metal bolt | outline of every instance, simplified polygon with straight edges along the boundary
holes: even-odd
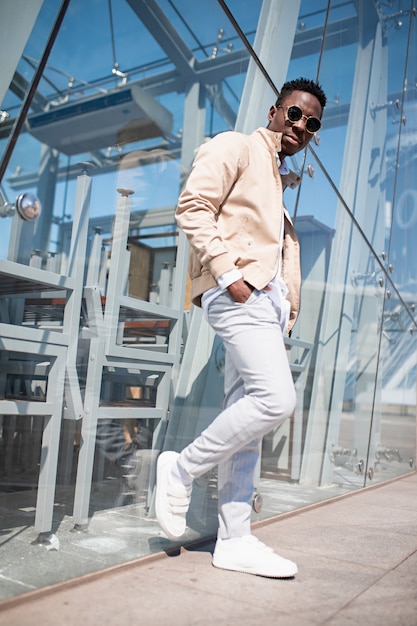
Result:
[[[313,178],[315,174],[315,169],[313,165],[312,164],[308,164],[307,167],[307,172],[311,179],[312,178]]]
[[[252,505],[255,512],[259,513],[261,511],[263,503],[263,498],[261,494],[257,493],[253,495],[252,504]]]

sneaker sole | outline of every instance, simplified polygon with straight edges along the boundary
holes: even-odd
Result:
[[[298,570],[292,573],[284,573],[280,574],[264,573],[259,571],[246,568],[233,567],[224,565],[217,562],[217,564],[213,559],[212,565],[217,568],[230,571],[234,571],[240,573],[244,573],[262,577],[276,579],[293,579],[298,572]]]

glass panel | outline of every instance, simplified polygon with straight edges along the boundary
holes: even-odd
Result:
[[[376,373],[378,365],[380,336],[380,323],[383,301],[383,289],[377,280],[381,272],[376,271],[376,265],[374,255],[354,228],[350,253],[352,260],[349,264],[347,279],[350,301],[343,314],[348,320],[351,315],[350,334],[346,348],[341,344],[340,349],[344,354],[346,370],[342,389],[342,399],[339,438],[335,439],[335,432],[331,436],[333,441],[328,440],[330,459],[334,466],[333,481],[354,487],[363,486],[367,469],[370,434],[376,390]]]
[[[386,249],[388,253],[387,266],[397,286],[401,285],[405,292],[407,303],[414,304],[416,299],[416,272],[417,262],[414,242],[417,231],[417,187],[415,177],[415,169],[417,157],[415,135],[417,131],[416,100],[417,91],[414,78],[417,70],[417,61],[414,53],[417,43],[417,29],[415,16],[406,14],[403,19],[398,18],[389,32],[395,43],[394,52],[403,44],[406,39],[406,30],[408,30],[408,54],[398,57],[407,63],[404,74],[395,71],[394,66],[396,57],[395,52],[390,59],[392,66],[392,80],[396,82],[392,89],[401,97],[393,103],[392,122],[387,145],[387,214]]]
[[[290,206],[294,197],[298,210],[295,226],[300,242],[302,277],[301,307],[299,316],[288,343],[288,353],[297,393],[297,403],[293,418],[265,437],[261,470],[265,480],[261,481],[260,490],[265,499],[261,514],[265,516],[270,507],[274,514],[299,506],[301,502],[308,503],[331,497],[340,489],[328,481],[323,489],[317,489],[325,444],[325,434],[329,417],[329,397],[323,388],[323,397],[316,403],[321,406],[315,410],[312,400],[318,354],[321,345],[320,330],[323,323],[323,304],[326,292],[333,291],[337,294],[343,287],[344,275],[331,285],[327,283],[335,231],[327,225],[335,222],[338,206],[337,197],[317,164],[310,156],[305,168],[314,163],[314,176],[305,175],[299,190],[286,189],[284,195],[285,205]],[[321,424],[323,429],[314,443],[305,440],[313,425],[317,428]],[[323,374],[322,387],[330,385],[331,379],[327,371]],[[321,202],[315,202],[316,194],[320,194]],[[316,149],[321,152],[323,143]],[[274,484],[273,479],[279,479],[279,483]],[[287,487],[282,481],[289,481]]]
[[[197,4],[191,6],[187,0],[177,0],[173,2],[169,0],[158,0],[158,4],[183,40],[193,52],[197,61],[203,61],[208,58],[233,51],[244,49],[244,43],[239,37],[237,32],[233,29],[220,4],[216,1],[205,2],[205,19],[202,19],[202,7]],[[231,13],[235,17],[249,42],[253,44],[259,12],[262,4],[262,0],[228,0],[227,5]]]
[[[399,13],[387,12],[386,20],[389,55],[389,98],[386,161],[386,233],[384,250],[388,253],[383,255],[392,284],[387,282],[383,316],[381,321],[382,337],[380,363],[376,401],[369,463],[372,479],[380,481],[410,471],[410,467],[415,467],[416,451],[415,397],[416,377],[415,352],[415,311],[417,278],[416,273],[417,262],[414,242],[417,235],[417,188],[414,175],[417,155],[415,146],[416,120],[416,88],[415,84],[417,32],[415,15],[405,9]]]
[[[363,486],[372,413],[368,395],[359,402],[357,395],[360,385],[372,391],[375,377],[375,348],[378,344],[378,309],[381,305],[382,295],[378,302],[376,278],[372,275],[372,256],[367,245],[353,225],[344,205],[337,197],[317,163],[311,159],[315,172],[312,177],[304,176],[298,200],[298,207],[308,207],[306,211],[310,215],[300,215],[295,222],[300,241],[303,280],[301,313],[290,340],[302,343],[294,355],[292,346],[290,356],[297,392],[297,406],[292,422],[281,427],[281,439],[274,433],[275,442],[287,442],[282,452],[275,443],[281,462],[275,477],[285,478],[285,467],[288,479],[299,481],[297,485],[292,484],[288,492],[280,485],[275,496],[275,512],[289,510],[292,497],[297,507],[300,501],[313,502]],[[321,201],[319,205],[311,201],[321,189]],[[316,218],[315,208],[324,216],[327,224]],[[279,504],[283,491],[286,495],[283,506]],[[303,366],[303,353],[306,349],[309,353]],[[341,256],[349,262],[340,263]],[[336,228],[329,228],[328,224],[334,224]]]
[[[319,70],[319,82],[324,86],[327,98],[327,103],[323,116],[323,128],[312,138],[311,146],[325,165],[328,174],[336,186],[339,186],[342,171],[349,110],[353,87],[358,43],[358,19],[354,3],[346,2],[339,4],[331,3],[328,11],[327,2],[314,3],[314,12],[309,2],[302,2],[293,51],[288,73],[290,77],[299,75],[314,78]],[[307,149],[305,173],[313,178],[309,184],[310,195],[307,202],[298,201],[296,193],[286,199],[289,210],[298,216],[311,215],[329,228],[334,228],[335,212],[328,208],[335,203],[330,186],[321,184],[321,178],[313,175],[317,167]],[[303,155],[299,154],[292,158],[292,168],[299,172],[303,166]]]
[[[369,483],[376,481],[380,482],[408,472],[415,466],[416,454],[416,404],[415,399],[416,377],[416,335],[413,329],[412,312],[408,307],[410,305],[399,300],[396,293],[392,293],[392,287],[388,284],[383,316],[381,320],[382,339],[379,360],[378,383],[373,414],[372,437],[370,445],[367,479]]]
[[[103,542],[102,532],[111,509],[116,509],[129,548],[112,550],[108,563],[122,562],[161,548],[160,528],[149,514],[156,451],[162,448],[170,385],[171,363],[177,359],[181,339],[174,337],[179,315],[170,309],[179,298],[175,292],[179,233],[173,216],[182,178],[187,174],[194,149],[209,135],[234,127],[249,54],[216,0],[205,2],[204,12],[210,19],[201,20],[202,9],[185,2],[156,2],[151,13],[146,3],[138,3],[137,14],[125,0],[113,0],[104,6],[72,0],[32,104],[26,125],[19,137],[1,185],[8,200],[30,190],[39,196],[43,208],[40,217],[21,233],[21,224],[14,218],[5,220],[0,236],[0,257],[25,264],[27,269],[10,283],[3,280],[5,306],[1,305],[2,322],[11,322],[18,328],[23,322],[28,331],[64,333],[65,313],[74,286],[69,279],[65,293],[54,288],[70,268],[77,219],[79,180],[85,171],[92,179],[84,286],[79,329],[71,335],[65,414],[83,418],[63,420],[55,504],[66,517],[59,525],[59,530],[84,556],[72,572],[72,576],[103,567],[90,551],[95,541]],[[262,0],[230,3],[249,41],[253,41]],[[186,93],[196,79],[202,83],[199,106],[203,106],[197,137],[188,138],[196,120],[195,109],[188,119]],[[2,442],[12,463],[15,453],[11,441],[15,419],[2,417]],[[46,2],[35,29],[39,40],[45,41],[53,20],[49,17],[51,2]],[[29,44],[21,63],[33,73],[42,51]],[[151,363],[129,363],[125,348],[147,349]],[[35,490],[40,469],[37,460],[34,475],[23,466],[23,482]],[[12,89],[5,100],[12,121],[18,110]],[[4,388],[22,390],[22,376],[8,377]],[[26,422],[37,435],[39,453],[42,427],[38,429],[36,417]],[[89,522],[89,536],[65,533],[82,526]],[[120,204],[120,189],[129,191],[129,209]],[[6,489],[13,489],[11,478],[17,468],[14,464],[5,478]],[[199,514],[204,529],[210,507],[205,504]],[[199,64],[197,77],[189,71],[192,56]],[[20,502],[35,505],[34,498],[22,494]],[[114,316],[107,315],[110,289]],[[210,494],[214,495],[215,476],[208,482]],[[55,572],[52,583],[69,575]],[[164,25],[168,24],[172,40],[167,39]],[[29,266],[37,281],[28,280]],[[148,544],[149,533],[155,537],[154,546]],[[48,272],[48,281],[42,282],[42,271]],[[96,355],[107,354],[101,365]],[[116,355],[105,352],[108,343]],[[19,362],[21,371],[29,365]],[[35,579],[34,586],[46,583]]]

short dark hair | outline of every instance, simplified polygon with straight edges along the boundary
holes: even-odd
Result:
[[[283,101],[283,99],[294,91],[304,91],[312,94],[318,99],[323,109],[326,106],[327,98],[319,83],[302,77],[286,82],[282,87],[279,95],[276,101],[276,107]]]

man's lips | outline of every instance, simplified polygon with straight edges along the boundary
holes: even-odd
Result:
[[[293,145],[300,145],[302,142],[295,136],[286,134],[285,137],[286,140]]]

